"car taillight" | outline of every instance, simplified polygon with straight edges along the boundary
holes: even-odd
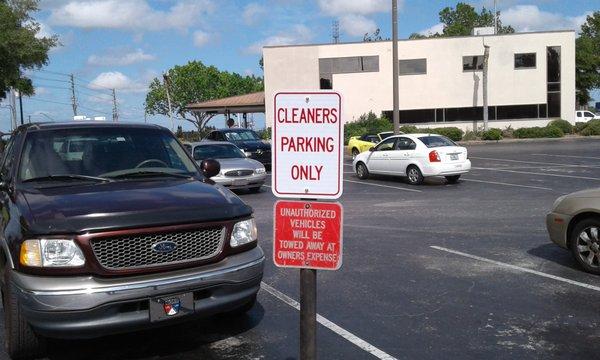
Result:
[[[435,150],[434,150],[429,153],[429,161],[432,162],[441,162],[441,159],[437,151]]]

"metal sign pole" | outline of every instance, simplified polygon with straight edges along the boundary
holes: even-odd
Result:
[[[300,360],[316,360],[316,299],[317,295],[316,286],[316,270],[312,269],[300,269]]]

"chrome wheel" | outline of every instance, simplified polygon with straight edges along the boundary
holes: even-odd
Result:
[[[361,163],[359,163],[358,165],[357,163],[356,169],[357,177],[362,180],[367,179],[369,175],[368,169],[367,168],[365,164]]]
[[[581,261],[590,267],[595,268],[600,268],[600,249],[599,228],[594,226],[586,228],[580,232],[577,238],[577,254]]]
[[[408,177],[410,182],[413,183],[414,183],[418,182],[419,176],[418,170],[414,168],[411,168],[408,172]]]
[[[359,155],[359,151],[357,149],[353,149],[352,152],[352,160],[357,159],[355,158]]]

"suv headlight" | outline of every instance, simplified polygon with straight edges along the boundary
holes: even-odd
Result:
[[[77,267],[85,265],[85,258],[80,248],[73,240],[65,239],[33,239],[24,241],[21,245],[20,254],[20,264],[25,266],[34,267]]]
[[[250,243],[257,240],[257,229],[256,224],[254,218],[250,218],[252,219],[244,220],[239,222],[234,225],[230,240],[230,246],[233,248]]]
[[[250,157],[252,156],[252,152],[250,151],[244,151],[244,155],[245,153],[246,157]]]
[[[258,167],[255,171],[256,174],[262,174],[266,173],[266,169],[263,167],[259,168]]]

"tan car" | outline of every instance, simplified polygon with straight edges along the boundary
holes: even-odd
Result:
[[[547,216],[546,220],[548,232],[552,241],[562,247],[570,250],[578,263],[588,272],[600,275],[600,188],[581,191],[562,196],[557,199],[554,204],[552,210]]]

